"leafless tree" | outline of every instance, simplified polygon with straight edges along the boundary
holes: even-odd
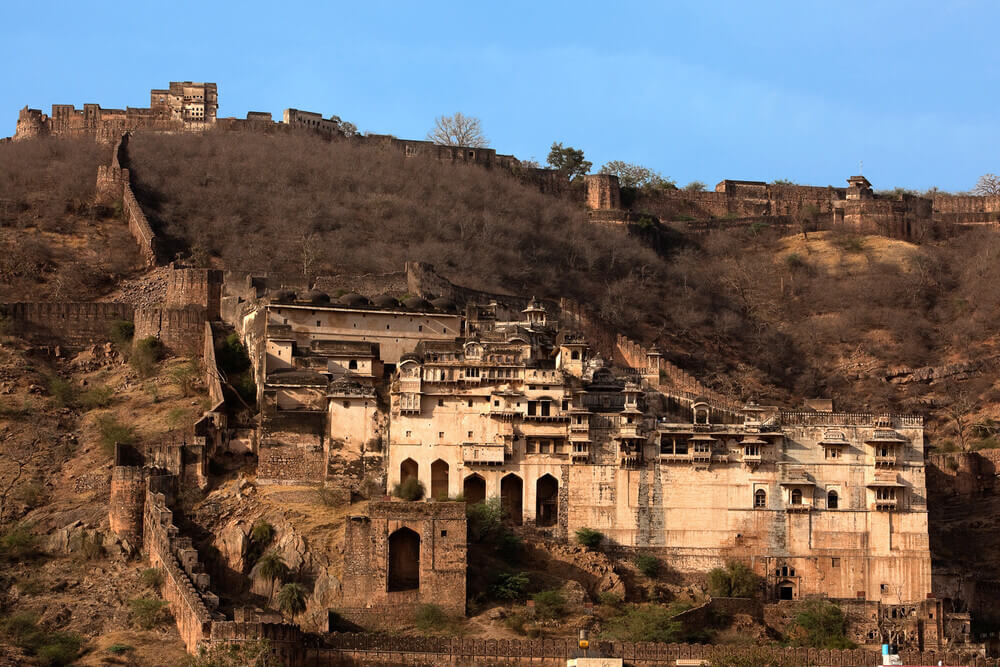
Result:
[[[38,440],[33,440],[27,447],[25,442],[16,442],[9,436],[5,436],[0,443],[0,451],[2,455],[3,465],[0,469],[0,522],[6,519],[8,507],[7,503],[11,496],[28,476],[30,468],[38,454]]]
[[[967,389],[959,387],[954,381],[945,386],[945,393],[953,399],[950,404],[946,405],[942,409],[954,426],[961,451],[968,451],[968,446],[966,438],[969,427],[973,419],[973,415],[978,403]]]
[[[973,190],[974,194],[981,196],[995,196],[1000,195],[1000,177],[991,173],[987,173],[979,178]]]
[[[434,126],[426,138],[438,145],[476,147],[489,147],[489,142],[482,130],[481,123],[478,118],[466,116],[460,112],[456,112],[453,116],[441,116],[436,118]]]

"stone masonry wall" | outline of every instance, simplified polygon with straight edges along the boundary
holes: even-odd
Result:
[[[178,268],[171,267],[167,275],[165,304],[167,308],[182,309],[191,306],[197,306],[205,309],[208,319],[217,320],[220,316],[220,302],[222,289],[223,271],[210,269]]]
[[[49,302],[19,303],[0,304],[0,314],[9,332],[23,337],[31,341],[45,343],[58,343],[76,346],[108,341],[112,322],[120,320],[132,321],[134,312],[132,306],[122,303],[98,302],[83,303]]]
[[[134,336],[137,341],[150,336],[158,338],[173,353],[186,356],[198,356],[204,352],[204,325],[207,320],[205,309],[195,306],[185,308],[140,308],[135,310],[135,332]]]

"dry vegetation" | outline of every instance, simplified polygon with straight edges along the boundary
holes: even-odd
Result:
[[[108,150],[89,140],[43,140],[0,144],[0,285],[5,301],[50,299],[75,300],[91,299],[107,291],[121,278],[137,266],[138,254],[127,230],[115,216],[115,209],[93,205],[97,167],[106,161]]]

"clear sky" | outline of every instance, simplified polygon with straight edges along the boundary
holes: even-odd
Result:
[[[864,160],[864,174],[878,187],[969,189],[984,172],[1000,172],[998,105],[1000,94],[1000,3],[986,1],[690,2],[383,2],[375,0],[348,3],[306,2],[89,2],[52,0],[42,3],[8,1],[0,5],[0,137],[14,132],[17,110],[27,104],[48,113],[51,104],[96,102],[106,107],[148,106],[150,89],[177,79],[218,82],[221,116],[245,117],[247,110],[272,111],[277,119],[286,106],[338,115],[366,131],[423,139],[437,115],[459,112],[479,117],[494,149],[543,162],[553,140],[583,149],[596,168],[612,158],[648,165],[683,184],[696,179],[713,185],[723,178],[765,180],[787,178],[805,184],[842,185]]]

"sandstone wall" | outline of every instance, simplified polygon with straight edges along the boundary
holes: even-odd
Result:
[[[204,352],[204,326],[207,320],[206,311],[198,306],[190,306],[186,308],[162,308],[158,307],[140,308],[135,311],[135,332],[134,336],[137,341],[150,336],[160,339],[171,352],[185,356],[198,356]]]
[[[121,320],[132,321],[134,315],[132,305],[121,303],[99,302],[80,303],[60,302],[0,303],[0,317],[10,333],[21,336],[33,342],[66,344],[73,346],[86,345],[109,340],[110,329],[113,322]]]
[[[167,273],[165,304],[167,308],[180,309],[195,306],[205,309],[207,318],[211,320],[217,320],[220,316],[220,305],[223,277],[223,272],[219,270],[190,268],[175,268],[171,265],[171,270]]]

